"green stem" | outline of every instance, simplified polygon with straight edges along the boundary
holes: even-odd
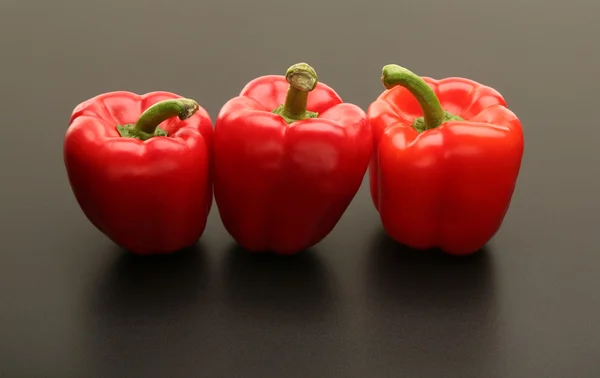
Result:
[[[167,132],[157,126],[164,121],[175,116],[182,120],[188,119],[199,110],[199,105],[195,100],[183,98],[164,100],[156,103],[145,110],[134,124],[116,126],[122,137],[127,137],[145,140],[155,136],[166,136]]]
[[[272,111],[284,118],[287,123],[309,118],[315,118],[319,115],[314,112],[307,111],[307,105],[308,95],[316,86],[318,82],[318,78],[314,69],[309,65],[305,63],[299,63],[290,67],[285,74],[286,81],[290,84],[284,104]]]
[[[381,80],[386,89],[390,89],[398,85],[407,89],[417,100],[423,112],[423,117],[416,119],[413,125],[418,131],[422,131],[435,128],[449,120],[458,120],[461,118],[449,113],[444,110],[438,98],[435,93],[431,88],[422,78],[405,68],[394,64],[390,64],[383,67]]]

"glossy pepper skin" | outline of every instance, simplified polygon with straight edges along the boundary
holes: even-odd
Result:
[[[447,78],[440,80],[421,78],[396,64],[383,67],[382,81],[386,89],[368,109],[374,136],[374,153],[370,165],[370,188],[373,202],[379,213],[384,228],[389,236],[398,242],[415,249],[437,248],[454,255],[467,255],[479,251],[498,231],[509,207],[519,173],[524,147],[524,141],[521,123],[515,114],[510,110],[500,93],[489,87],[465,78]]]
[[[249,82],[238,96],[228,101],[221,110],[215,123],[214,146],[214,183],[215,199],[223,225],[239,245],[252,252],[270,252],[280,254],[295,254],[316,244],[331,232],[358,191],[367,169],[372,149],[372,136],[368,117],[358,106],[344,102],[332,88],[318,81],[313,68],[301,62],[289,68],[285,76],[271,75],[260,77]]]
[[[81,209],[92,224],[114,242],[130,252],[143,255],[171,253],[194,244],[202,235],[212,203],[212,189],[210,177],[210,161],[213,127],[208,113],[194,101],[169,92],[153,92],[141,95],[129,92],[119,91],[99,95],[80,104],[73,111],[64,141],[64,162],[72,190]]]

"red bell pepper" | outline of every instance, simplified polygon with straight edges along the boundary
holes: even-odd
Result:
[[[520,169],[524,147],[524,141],[521,123],[515,114],[509,110],[501,94],[489,87],[465,78],[447,78],[440,80],[421,78],[408,70],[396,65],[387,65],[383,68],[382,81],[386,89],[369,107],[368,112],[374,135],[374,152],[370,167],[370,188],[373,202],[379,213],[384,228],[389,236],[398,242],[415,249],[437,248],[454,255],[466,255],[479,251],[499,230],[510,204]]]
[[[332,88],[318,81],[315,71],[308,64],[300,63],[289,68],[285,76],[271,75],[256,78],[246,85],[238,96],[228,101],[221,110],[215,123],[214,144],[214,183],[215,199],[223,225],[237,243],[248,251],[293,254],[313,246],[329,234],[341,217],[359,189],[367,169],[372,149],[372,136],[368,119],[365,112],[355,105],[344,102]]]
[[[212,203],[212,190],[210,176],[210,162],[213,126],[208,113],[194,101],[169,92],[154,92],[141,95],[121,91],[99,95],[78,105],[73,111],[64,141],[64,161],[70,184],[78,204],[91,223],[114,242],[134,254],[156,254],[173,252],[192,245],[202,236]]]

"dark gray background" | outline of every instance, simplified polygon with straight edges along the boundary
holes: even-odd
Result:
[[[203,0],[158,1],[4,0],[0,6],[1,151],[0,377],[432,377],[600,377],[600,251],[600,191],[598,103],[600,52],[598,48],[600,3],[595,0],[414,1],[368,0],[243,1]],[[322,81],[336,88],[344,99],[365,108],[383,89],[378,79],[384,63],[398,63],[426,77],[466,76],[497,88],[523,122],[526,144],[522,170],[512,204],[503,227],[481,256],[460,260],[407,252],[384,237],[365,184],[334,232],[311,252],[293,259],[254,257],[238,252],[213,210],[204,236],[195,250],[160,259],[137,259],[121,252],[85,219],[70,190],[62,161],[62,141],[73,106],[101,92],[169,90],[198,100],[212,116],[251,79],[266,74],[283,74],[288,66],[302,60],[314,66]]]

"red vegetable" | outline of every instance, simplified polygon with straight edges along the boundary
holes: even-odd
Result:
[[[318,83],[315,71],[307,64],[297,64],[289,68],[285,77],[273,75],[259,77],[246,85],[238,96],[225,103],[216,121],[214,140],[214,186],[216,203],[225,228],[239,244],[247,250],[292,254],[311,247],[327,236],[335,226],[358,191],[367,168],[372,148],[372,138],[369,121],[364,111],[357,106],[343,102],[333,89],[322,83]]]
[[[373,201],[379,212],[383,226],[390,237],[403,244],[416,249],[440,248],[450,254],[463,255],[474,253],[483,247],[498,231],[509,207],[519,172],[524,148],[523,135],[520,120],[506,106],[506,102],[496,90],[465,78],[448,78],[437,81],[430,78],[421,78],[400,66],[388,65],[383,68],[382,82],[387,89],[369,107],[368,112],[373,128],[375,148],[370,167],[370,186]]]
[[[77,106],[73,111],[64,142],[64,160],[69,181],[77,201],[89,221],[115,243],[136,254],[170,253],[194,244],[201,237],[212,202],[212,190],[209,172],[212,137],[212,122],[207,112],[194,101],[169,92],[154,92],[143,95],[126,92],[113,92],[97,96]]]

